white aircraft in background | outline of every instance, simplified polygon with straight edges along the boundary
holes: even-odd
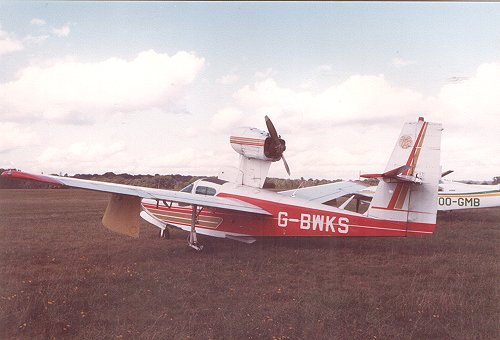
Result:
[[[496,207],[500,207],[500,184],[494,185],[490,185],[468,184],[444,179],[442,178],[453,172],[452,169],[442,173],[438,188],[438,210],[442,211],[485,208]],[[359,210],[359,203],[368,203],[373,197],[378,186],[361,187],[351,185],[349,188],[346,184],[346,188],[355,189],[349,193],[344,192],[344,195],[351,195],[343,205],[344,206],[354,198],[358,199],[356,210]],[[339,187],[343,183],[350,183],[348,182],[338,182]],[[369,175],[363,175],[360,177],[374,177]],[[340,196],[331,198],[333,199]]]
[[[442,178],[438,188],[438,210],[443,210],[474,209],[481,208],[496,207],[500,206],[500,184],[494,185],[487,185],[469,184],[443,179],[443,177],[454,171],[450,170],[442,174]]]

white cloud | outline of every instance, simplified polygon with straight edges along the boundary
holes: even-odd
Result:
[[[210,116],[192,121],[186,116],[165,119],[162,132],[150,138],[161,125],[155,118],[155,127],[145,134],[133,133],[135,139],[155,141],[144,148],[115,142],[116,137],[131,138],[126,129],[105,140],[78,142],[71,141],[62,149],[54,142],[30,168],[34,169],[69,172],[103,172],[215,174],[220,167],[237,166],[239,158],[228,145],[226,138],[234,127],[245,125],[266,129],[263,116],[269,114],[279,132],[287,142],[286,158],[291,168],[293,178],[357,178],[359,172],[382,172],[404,121],[416,120],[420,115],[431,121],[442,122],[444,127],[442,142],[442,164],[444,169],[455,169],[455,178],[488,179],[497,174],[499,168],[497,127],[500,123],[497,112],[500,105],[500,63],[481,64],[473,75],[458,82],[444,85],[434,96],[427,96],[414,90],[396,85],[382,75],[353,75],[326,88],[294,88],[283,84],[272,77],[272,71],[263,73],[250,84],[242,87]],[[118,114],[123,118],[143,116],[127,112],[163,112],[159,109],[178,103],[206,62],[192,53],[180,52],[173,57],[148,51],[129,61],[114,58],[95,63],[83,63],[73,60],[65,60],[42,66],[33,66],[22,71],[18,79],[0,85],[0,121],[38,118],[74,121],[93,118],[101,114]],[[282,163],[271,166],[270,176],[286,177]]]
[[[34,18],[30,20],[30,24],[32,25],[39,26],[44,26],[46,24],[45,20],[38,18]]]
[[[453,118],[455,124],[460,125],[477,125],[478,122],[482,126],[485,122],[481,118],[487,121],[494,119],[498,119],[500,108],[500,63],[486,63],[479,66],[475,75],[469,78],[463,78],[461,81],[447,84],[441,88],[438,97],[441,105],[440,110],[442,115]]]
[[[182,97],[184,89],[192,82],[204,66],[204,60],[193,53],[179,52],[172,56],[150,50],[139,53],[137,57],[131,61],[115,58],[93,63],[85,63],[70,59],[58,61],[48,65],[34,65],[21,70],[17,79],[0,84],[0,117],[4,120],[16,121],[30,119],[56,120],[77,123],[92,121],[99,115],[121,112],[128,112],[173,106],[178,99]]]
[[[19,148],[28,147],[33,145],[39,141],[38,136],[29,128],[25,128],[15,123],[10,123],[0,122],[0,154]]]
[[[210,129],[219,133],[229,132],[233,129],[240,126],[242,122],[243,115],[241,111],[233,107],[227,107],[220,110],[214,115],[212,116],[210,124]]]
[[[393,66],[394,66],[397,68],[401,68],[407,66],[416,64],[416,61],[412,60],[404,59],[397,57],[398,58],[393,58],[391,62]]]
[[[333,71],[333,67],[331,65],[325,64],[323,65],[321,65],[317,68],[316,73],[321,74],[328,74],[332,72]]]
[[[222,160],[215,150],[204,150],[204,146],[199,137],[195,145],[176,149],[172,149],[171,152],[163,153],[162,157],[158,157],[158,153],[149,151],[142,156],[139,162],[134,165],[133,172],[151,173],[153,168],[155,172],[164,173],[199,174],[205,175],[210,174],[216,174]]]
[[[50,36],[48,35],[40,35],[36,36],[28,35],[22,40],[27,43],[40,44],[46,41]]]
[[[106,169],[115,169],[115,164],[121,164],[126,157],[124,141],[117,141],[110,143],[91,142],[93,143],[79,141],[66,146],[58,147],[51,146],[42,151],[37,160],[41,164],[43,164],[44,170],[52,171],[54,169],[67,172],[73,170],[76,164],[78,164],[78,168],[91,173],[98,171],[109,171]]]
[[[108,158],[124,150],[124,143],[121,141],[110,144],[77,142],[61,148],[50,147],[44,150],[39,157],[39,160],[46,162],[68,159],[68,160],[73,161],[78,160],[79,162],[98,161],[104,161]]]
[[[233,110],[240,110],[253,118],[253,125],[265,129],[263,118],[266,114],[270,116],[279,132],[287,142],[287,159],[292,169],[293,177],[350,178],[356,177],[360,169],[366,169],[368,164],[374,166],[375,170],[384,166],[392,147],[393,139],[384,145],[386,149],[371,149],[372,144],[381,140],[382,134],[376,125],[387,124],[386,132],[393,131],[396,137],[399,128],[406,119],[416,119],[416,114],[426,106],[426,99],[415,91],[394,87],[381,75],[353,75],[341,83],[322,90],[307,90],[282,87],[271,77],[243,87],[234,94],[235,104]],[[271,171],[272,176],[286,176],[281,166],[274,166]]]
[[[260,80],[267,78],[272,77],[276,75],[276,71],[275,71],[271,68],[269,68],[264,71],[259,71],[254,74],[255,79]]]
[[[301,96],[305,93],[298,93],[293,90],[279,86],[273,78],[267,78],[266,79],[258,81],[252,85],[245,86],[239,90],[234,95],[234,97],[239,103],[252,109],[256,109],[260,111],[275,111],[276,109],[282,111],[295,102],[302,101],[296,97]]]
[[[68,37],[71,31],[70,26],[69,24],[66,24],[59,28],[53,28],[51,31],[52,33],[58,37]]]
[[[434,119],[444,122],[442,166],[448,169],[454,169],[455,173],[449,177],[464,179],[490,179],[498,174],[500,167],[498,137],[500,122],[500,63],[486,63],[479,66],[472,77],[465,78],[458,82],[446,84],[441,89],[437,98],[436,113]],[[488,172],[488,176],[479,176],[484,171]]]
[[[15,36],[15,35],[2,30],[1,31],[1,26],[0,28],[0,56],[4,55],[5,54],[11,53],[23,50],[24,48],[22,41],[18,40]]]
[[[320,91],[297,90],[279,86],[275,80],[271,78],[256,82],[251,86],[247,85],[236,92],[234,96],[238,103],[249,110],[255,112],[259,115],[270,114],[276,117],[287,117],[287,120],[292,122],[291,126],[297,126],[305,124],[312,124],[319,127],[327,127],[333,124],[344,124],[348,122],[356,122],[368,120],[377,120],[399,116],[408,117],[425,108],[426,104],[423,96],[416,92],[408,89],[393,87],[382,75],[374,76],[353,75],[341,83]]]
[[[45,148],[36,160],[36,164],[29,166],[31,171],[54,173],[62,172],[71,174],[80,173],[103,173],[109,171],[117,173],[149,174],[154,173],[175,173],[201,175],[216,175],[222,159],[212,150],[203,150],[200,144],[194,147],[172,148],[166,153],[164,148],[151,145],[143,150],[141,154],[131,157],[132,147],[124,141],[99,140],[99,142],[93,141],[78,141],[65,146],[52,146]]]
[[[233,74],[228,74],[221,77],[222,78],[217,79],[217,82],[223,85],[231,85],[237,82],[240,78],[241,77],[237,74],[231,73]]]

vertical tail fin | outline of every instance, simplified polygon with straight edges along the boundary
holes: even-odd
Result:
[[[363,175],[363,177],[376,177],[380,179],[373,199],[367,212],[367,216],[387,220],[407,222],[407,231],[410,232],[415,229],[423,229],[411,227],[413,226],[428,225],[424,229],[431,233],[434,229],[436,221],[438,185],[441,174],[440,161],[441,124],[425,122],[422,117],[416,122],[405,123],[392,153],[384,173],[380,174]]]

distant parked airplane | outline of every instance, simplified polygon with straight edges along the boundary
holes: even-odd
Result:
[[[442,178],[454,171],[448,170],[441,175],[441,179],[439,183],[437,202],[439,211],[486,208],[500,206],[500,184],[494,185],[486,185],[468,184],[444,179]],[[350,196],[344,206],[353,199],[358,199],[358,210],[360,201],[367,203],[372,199],[376,192],[377,186],[371,186],[365,187],[361,184],[356,182],[336,182],[335,185],[335,190],[327,190],[327,185],[298,189],[296,195],[303,195],[302,190],[311,197],[317,194],[325,195],[328,194],[331,200],[336,199],[342,196]],[[361,175],[361,177],[374,177],[370,175]]]
[[[448,180],[442,178],[439,185],[438,194],[438,210],[447,210],[472,209],[494,207],[500,206],[500,184],[494,185],[485,185],[469,184]],[[443,177],[454,171],[450,170],[442,174]]]

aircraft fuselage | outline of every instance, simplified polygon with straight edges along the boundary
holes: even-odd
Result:
[[[216,196],[241,200],[259,207],[269,212],[270,216],[238,212],[216,208],[203,208],[197,214],[196,229],[198,233],[217,237],[236,236],[341,236],[405,236],[423,234],[430,234],[435,229],[435,224],[393,221],[369,218],[361,214],[293,197],[289,197],[263,189],[233,185],[229,183],[218,188]],[[143,207],[152,216],[162,222],[188,231],[191,227],[192,215],[192,207],[176,204],[168,205],[152,200],[144,199],[142,203]],[[204,182],[199,182],[194,191]]]

